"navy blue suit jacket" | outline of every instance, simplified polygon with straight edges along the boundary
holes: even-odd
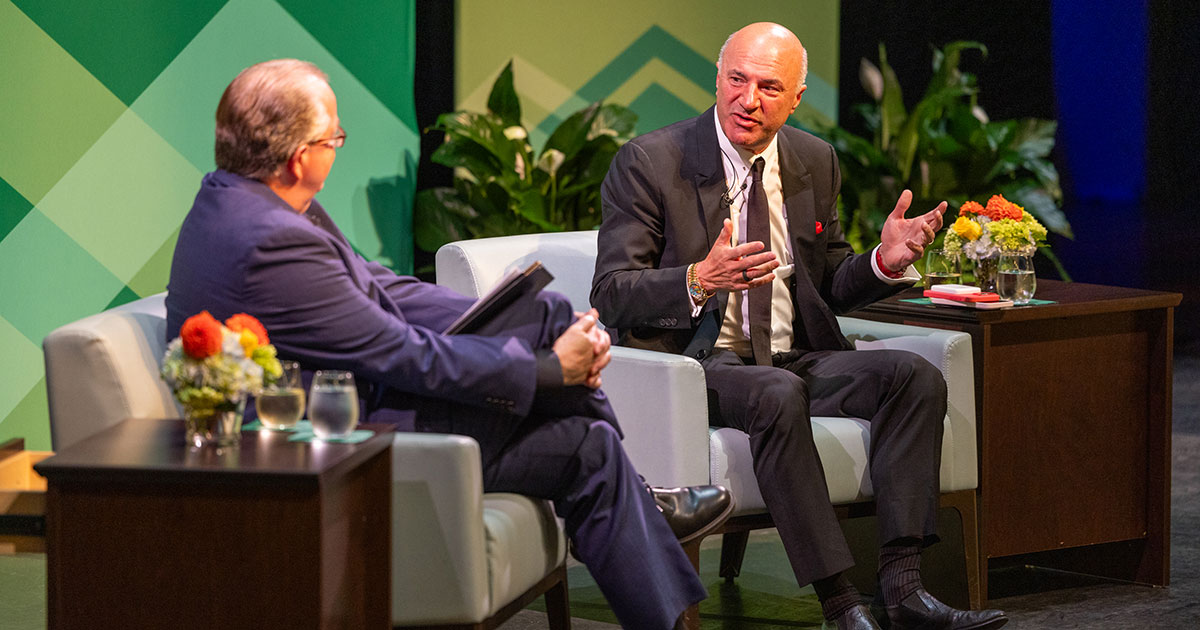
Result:
[[[367,406],[368,415],[384,406],[405,407],[403,398],[431,398],[523,416],[531,412],[537,383],[536,355],[529,342],[518,337],[439,334],[474,301],[443,287],[402,276],[358,255],[315,200],[304,214],[297,213],[264,184],[220,170],[206,175],[194,204],[182,226],[174,254],[166,300],[168,339],[176,337],[184,319],[205,309],[221,320],[242,311],[261,319],[281,357],[296,359],[307,369],[344,369],[353,371],[358,381],[374,388]]]

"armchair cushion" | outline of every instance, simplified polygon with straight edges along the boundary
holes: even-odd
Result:
[[[392,617],[395,625],[424,625],[480,622],[523,594],[565,561],[566,539],[548,503],[512,493],[483,493],[479,448],[473,439],[458,435],[400,433],[393,440],[392,547]]]
[[[179,417],[179,412],[169,388],[157,373],[166,347],[164,292],[134,301],[60,327],[48,334],[43,341],[52,443],[54,449],[59,450],[128,418],[158,418]]]

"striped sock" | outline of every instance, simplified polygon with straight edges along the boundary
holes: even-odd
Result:
[[[858,591],[841,572],[829,577],[814,581],[813,586],[820,600],[824,617],[829,621],[833,621],[851,608],[862,603],[861,597]]]
[[[892,541],[899,544],[891,544],[881,547],[879,558],[879,580],[885,605],[890,606],[898,605],[908,595],[921,588],[920,567],[920,544],[903,544],[907,540]]]

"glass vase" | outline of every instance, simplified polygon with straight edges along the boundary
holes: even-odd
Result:
[[[226,447],[238,445],[241,435],[244,406],[244,401],[237,404],[234,410],[196,410],[185,406],[183,410],[187,444],[196,448],[208,446]]]
[[[975,262],[974,278],[976,286],[983,292],[997,292],[998,266],[999,255],[991,256],[978,258]]]

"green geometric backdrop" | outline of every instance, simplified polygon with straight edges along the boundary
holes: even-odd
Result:
[[[760,0],[749,4],[722,0],[693,0],[686,2],[648,2],[644,0],[607,0],[603,2],[544,2],[536,0],[507,0],[503,2],[460,0],[456,6],[456,107],[483,112],[493,80],[512,58],[515,86],[521,98],[523,119],[535,147],[540,147],[553,129],[568,115],[598,99],[631,107],[638,115],[638,134],[699,114],[714,103],[717,53],[729,34],[750,22],[771,21],[786,25],[801,39],[809,53],[808,89],[791,122],[800,126],[836,122],[840,0]]]
[[[65,3],[54,0],[0,0],[0,271],[0,440],[25,436],[29,448],[50,449],[41,341],[53,328],[112,306],[165,290],[178,227],[189,208],[203,174],[214,169],[212,153],[215,106],[225,86],[242,68],[268,58],[292,57],[313,61],[328,74],[349,139],[319,198],[360,253],[403,271],[411,270],[411,204],[418,145],[412,95],[414,0],[351,0],[333,3],[310,0],[113,0]]]

